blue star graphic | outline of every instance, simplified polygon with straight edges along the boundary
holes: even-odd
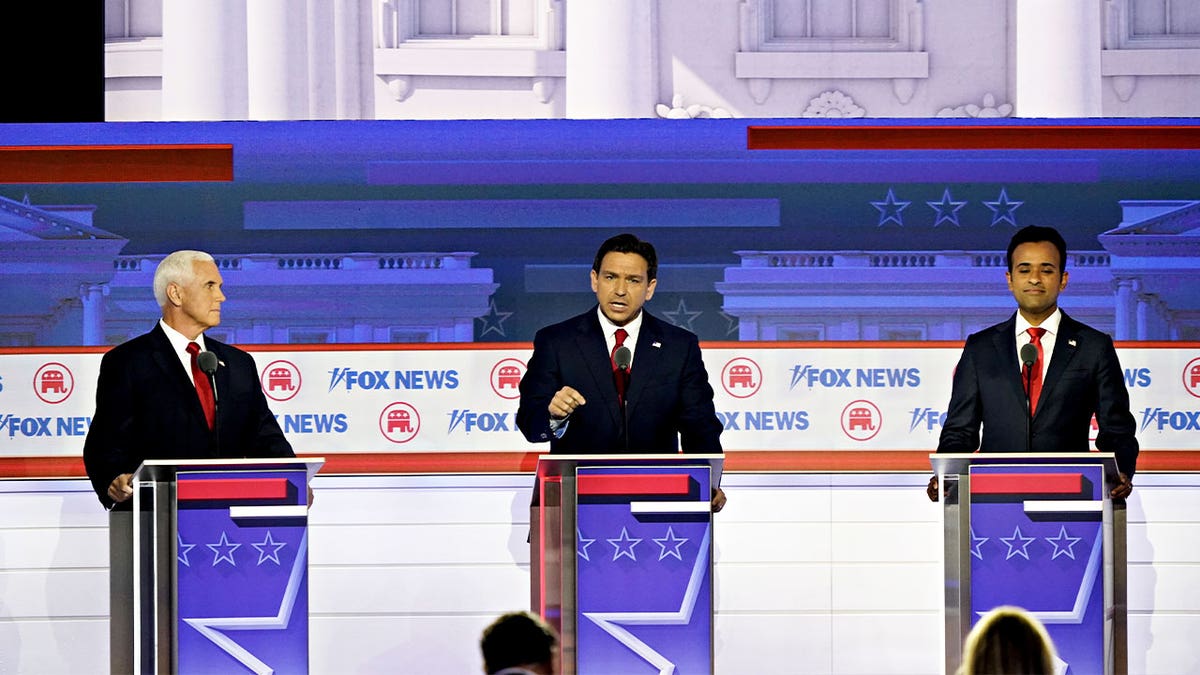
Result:
[[[1028,545],[1036,539],[1035,537],[1024,537],[1020,531],[1019,526],[1015,526],[1013,537],[1002,537],[1000,538],[1009,548],[1008,552],[1005,559],[1007,560],[1017,555],[1023,557],[1027,560],[1030,560],[1027,550]]]
[[[983,560],[982,552],[979,548],[991,538],[985,537],[977,537],[972,526],[970,533],[972,543],[971,546],[971,554],[981,560]]]
[[[483,322],[483,328],[480,334],[480,339],[486,336],[491,332],[496,332],[501,338],[506,337],[506,333],[503,325],[504,321],[513,315],[513,312],[499,312],[496,305],[494,298],[489,301],[489,312],[483,316],[476,319]]]
[[[625,527],[623,527],[620,537],[616,539],[607,539],[608,542],[614,546],[614,551],[613,562],[622,556],[626,556],[636,562],[636,558],[633,549],[642,539],[629,537]]]
[[[286,542],[275,542],[272,537],[269,529],[266,534],[264,542],[260,543],[251,543],[252,547],[259,551],[258,565],[262,565],[266,561],[274,562],[277,566],[281,564],[278,555],[279,550],[287,545]]]
[[[1015,219],[1015,210],[1023,204],[1023,201],[1010,201],[1006,193],[1006,189],[1002,188],[997,201],[991,202],[983,202],[993,213],[992,220],[990,226],[994,226],[998,223],[1003,222],[1007,222],[1014,227],[1018,226]]]
[[[1054,551],[1052,557],[1052,561],[1061,555],[1065,555],[1075,561],[1075,556],[1073,550],[1073,546],[1083,538],[1069,536],[1066,532],[1064,524],[1057,537],[1045,539],[1054,546]]]
[[[957,227],[960,227],[958,212],[968,202],[962,201],[953,201],[948,188],[945,188],[941,201],[937,202],[925,202],[937,212],[934,227],[939,226],[943,221],[947,221]]]
[[[903,227],[901,212],[911,204],[911,202],[903,201],[897,201],[891,188],[890,187],[884,202],[869,202],[880,212],[880,218],[878,224],[879,228],[890,222],[894,222],[899,226]]]
[[[190,567],[190,563],[188,559],[188,552],[197,545],[193,544],[184,544],[181,535],[177,533],[177,557],[178,561],[185,565]]]
[[[233,556],[233,552],[242,545],[229,542],[226,534],[223,530],[218,544],[206,544],[206,546],[212,550],[216,554],[212,565],[215,566],[223,560],[227,560],[231,566],[236,566]]]
[[[586,561],[590,561],[588,550],[588,548],[597,540],[593,539],[584,538],[580,530],[577,529],[577,541],[582,546],[577,548],[577,554]]]
[[[658,560],[660,561],[669,556],[673,556],[682,562],[682,556],[679,550],[681,546],[689,541],[689,539],[676,537],[673,532],[673,528],[669,525],[667,535],[662,538],[654,538],[653,541],[659,545],[661,549]]]
[[[681,297],[676,311],[664,311],[663,314],[668,317],[673,324],[679,327],[685,328],[691,332],[695,332],[692,327],[693,321],[703,313],[701,311],[689,312],[684,301]]]

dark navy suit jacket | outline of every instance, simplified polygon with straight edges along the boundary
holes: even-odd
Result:
[[[175,459],[259,457],[294,457],[293,450],[281,431],[263,395],[253,358],[247,353],[206,336],[205,345],[222,362],[215,375],[217,401],[216,432],[209,431],[195,387],[159,324],[151,331],[111,349],[102,359],[97,387],[96,409],[84,446],[85,469],[102,503],[107,507],[113,504],[106,494],[109,484],[120,474],[134,472],[146,459]]]
[[[552,453],[569,454],[632,452],[655,453],[684,452],[721,453],[719,436],[723,428],[715,413],[712,390],[703,364],[697,337],[692,333],[657,319],[645,311],[635,350],[627,395],[628,449],[621,434],[622,419],[617,397],[610,358],[595,306],[588,312],[538,331],[534,340],[534,350],[520,385],[521,396],[516,424],[530,442],[550,442]],[[556,391],[568,385],[580,392],[587,403],[573,411],[563,438],[555,438],[550,428],[548,406]]]
[[[1032,448],[1027,448],[1027,404],[1021,377],[1015,332],[1016,317],[969,336],[955,372],[950,403],[937,451],[968,453],[978,449],[983,452],[1088,452],[1092,414],[1096,415],[1099,431],[1095,444],[1100,451],[1115,453],[1119,470],[1131,477],[1135,472],[1139,446],[1135,436],[1137,424],[1131,413],[1123,374],[1111,337],[1068,317],[1064,311],[1032,425]]]

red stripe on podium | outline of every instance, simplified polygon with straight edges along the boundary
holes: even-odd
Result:
[[[690,493],[689,476],[685,474],[614,474],[610,475],[585,475],[577,477],[577,495],[606,496],[667,495],[685,496]]]
[[[286,478],[256,478],[254,479],[181,479],[177,481],[177,501],[276,499],[286,498],[289,482]]]
[[[1043,495],[1048,494],[1079,495],[1083,488],[1083,475],[1078,473],[1044,474],[1022,473],[1024,474],[972,474],[970,481],[970,490],[972,494],[1012,495],[1033,494]]]

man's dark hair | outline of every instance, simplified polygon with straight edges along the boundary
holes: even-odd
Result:
[[[1050,242],[1057,248],[1060,258],[1060,272],[1065,271],[1067,258],[1067,249],[1065,241],[1061,234],[1054,228],[1030,225],[1018,230],[1013,236],[1007,248],[1006,261],[1008,271],[1012,272],[1012,257],[1015,250],[1020,244],[1040,242]]]
[[[527,612],[510,612],[499,617],[484,629],[481,640],[481,648],[486,672],[490,674],[512,667],[553,663],[554,651],[558,639],[553,629],[538,617]]]
[[[657,271],[657,256],[654,248],[650,243],[640,240],[634,234],[624,233],[609,238],[601,245],[594,260],[592,268],[594,272],[599,273],[601,264],[604,257],[610,252],[636,254],[644,258],[647,263],[648,282],[656,279]]]

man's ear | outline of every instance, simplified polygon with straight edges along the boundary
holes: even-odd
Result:
[[[182,305],[182,299],[180,290],[178,285],[174,283],[169,283],[167,287],[167,298],[170,303],[176,306]]]

